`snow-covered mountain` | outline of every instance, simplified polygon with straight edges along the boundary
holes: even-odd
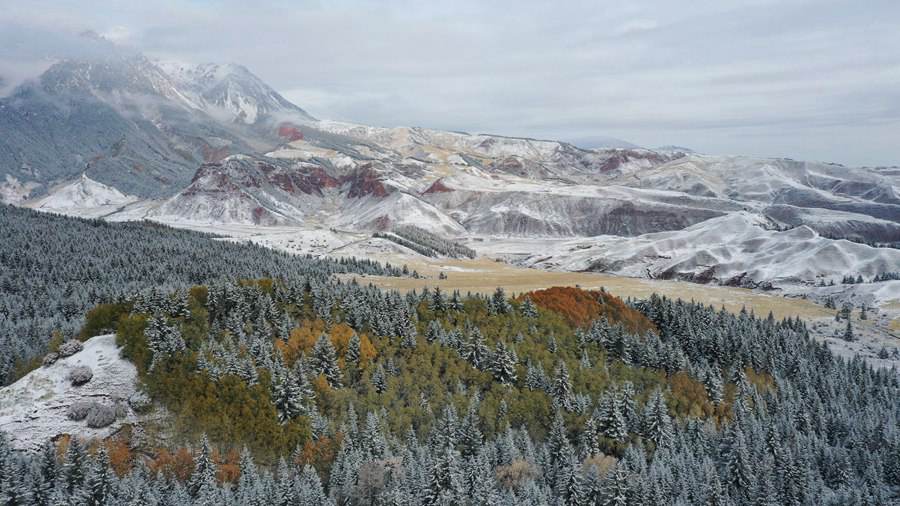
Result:
[[[23,199],[19,192],[11,191],[9,181],[35,185],[25,198],[37,196],[54,185],[86,172],[94,180],[143,197],[170,196],[186,186],[201,163],[219,160],[231,154],[265,152],[297,137],[296,124],[314,120],[304,110],[292,104],[243,67],[236,65],[179,66],[154,62],[140,54],[113,50],[89,60],[65,60],[52,65],[37,81],[24,84],[0,102],[0,193],[6,201]]]
[[[372,233],[408,223],[447,237],[480,239],[486,252],[506,244],[548,243],[539,256],[523,262],[544,267],[603,270],[633,275],[673,277],[730,282],[735,279],[763,282],[776,278],[809,280],[845,270],[860,273],[900,271],[895,249],[866,246],[900,244],[900,171],[741,156],[711,156],[672,146],[654,150],[635,147],[585,149],[566,142],[406,127],[379,127],[315,119],[240,65],[192,65],[152,61],[140,55],[118,53],[100,61],[62,62],[50,68],[39,80],[0,102],[0,154],[1,195],[12,201],[32,196],[27,205],[44,210],[111,219],[152,219],[174,224],[289,226]]]
[[[243,66],[234,64],[207,64],[193,65],[181,63],[160,61],[156,63],[172,80],[194,107],[224,121],[252,125],[268,122],[302,121],[314,121],[315,119],[298,106],[288,101],[273,89]]]

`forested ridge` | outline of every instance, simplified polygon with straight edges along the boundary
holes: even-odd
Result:
[[[125,433],[95,445],[71,437],[33,457],[0,449],[3,494],[16,500],[97,504],[609,504],[896,504],[900,482],[897,371],[875,370],[859,359],[843,360],[812,339],[800,319],[779,321],[658,297],[627,304],[609,294],[566,287],[509,298],[500,290],[490,297],[428,291],[404,294],[312,276],[289,281],[266,279],[194,287],[188,292],[140,295],[93,312],[86,325],[98,328],[114,325],[124,354],[137,364],[145,393],[171,417],[165,439],[134,441]],[[593,310],[559,312],[579,300]]]
[[[85,312],[95,305],[153,288],[165,292],[222,279],[230,280],[268,276],[287,278],[307,274],[324,276],[338,272],[347,272],[399,275],[399,270],[374,262],[362,260],[330,260],[296,256],[267,249],[256,245],[217,240],[211,235],[177,229],[149,222],[112,223],[46,214],[7,205],[0,205],[0,385],[35,366],[34,359],[45,352],[54,332],[57,341],[74,335],[81,326]]]

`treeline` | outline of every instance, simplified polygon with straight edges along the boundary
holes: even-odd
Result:
[[[390,240],[428,257],[435,257],[442,256],[454,258],[476,258],[476,251],[454,241],[440,237],[418,227],[408,225],[396,227],[389,233],[374,233],[375,237]]]
[[[400,270],[368,260],[345,259],[329,260],[298,256],[274,251],[257,245],[218,240],[212,235],[176,229],[153,223],[111,223],[52,215],[0,204],[0,229],[3,237],[0,241],[0,385],[36,366],[35,359],[44,353],[54,333],[57,341],[75,335],[82,323],[84,313],[98,303],[114,301],[130,294],[150,289],[168,291],[223,279],[256,278],[266,276],[289,278],[300,276],[326,277],[334,273],[347,272],[400,276]]]
[[[900,387],[896,371],[875,370],[859,359],[843,360],[812,339],[800,319],[778,321],[655,296],[628,305],[606,293],[565,289],[508,299],[501,290],[489,297],[432,291],[399,293],[311,277],[306,279],[217,284],[167,296],[156,294],[129,299],[116,317],[99,311],[97,318],[118,321],[117,337],[126,355],[137,364],[146,391],[171,414],[172,440],[186,448],[165,450],[142,447],[114,467],[106,450],[85,458],[84,444],[68,445],[60,458],[51,447],[42,456],[26,457],[8,452],[0,461],[2,493],[21,501],[47,494],[60,503],[90,501],[96,504],[501,504],[788,504],[890,504],[900,498]],[[561,313],[556,307],[574,301],[594,309]],[[582,326],[586,313],[596,315]]]
[[[877,274],[872,277],[870,281],[867,281],[860,275],[855,276],[851,275],[846,275],[842,277],[841,284],[853,284],[874,283],[900,280],[900,272],[892,271]],[[825,280],[821,279],[817,282],[817,286],[833,286],[835,284],[833,280],[826,285]]]

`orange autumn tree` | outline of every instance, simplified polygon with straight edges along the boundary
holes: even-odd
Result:
[[[539,307],[559,313],[574,327],[583,327],[589,325],[593,321],[604,315],[611,324],[620,323],[630,332],[639,334],[648,331],[656,331],[654,324],[641,313],[627,306],[621,299],[606,292],[593,290],[589,291],[574,287],[552,287],[547,289],[533,291],[518,297],[517,300],[521,301],[527,296]]]
[[[352,328],[344,323],[335,324],[329,329],[324,321],[320,319],[303,321],[300,325],[292,330],[288,341],[276,340],[275,345],[283,354],[286,364],[291,365],[300,357],[301,353],[310,354],[318,339],[324,332],[328,335],[332,344],[335,348],[339,361],[342,366],[350,339],[355,332]],[[375,358],[377,351],[366,333],[360,333],[360,368],[364,370],[369,362]]]

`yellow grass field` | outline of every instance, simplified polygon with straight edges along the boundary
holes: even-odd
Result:
[[[684,282],[630,278],[596,273],[560,272],[523,268],[484,258],[471,260],[407,261],[407,265],[426,277],[422,279],[371,276],[357,277],[360,282],[368,282],[380,287],[402,291],[439,286],[444,290],[458,289],[463,293],[491,293],[499,286],[503,287],[509,295],[555,286],[579,286],[586,289],[597,289],[601,287],[622,298],[629,297],[645,298],[654,292],[671,297],[699,301],[719,307],[724,305],[728,310],[737,311],[744,306],[763,316],[770,311],[778,318],[793,316],[808,318],[832,317],[833,313],[822,306],[803,299],[782,297],[775,292],[763,293],[746,289],[705,285]],[[442,270],[449,278],[442,280],[437,277]]]

